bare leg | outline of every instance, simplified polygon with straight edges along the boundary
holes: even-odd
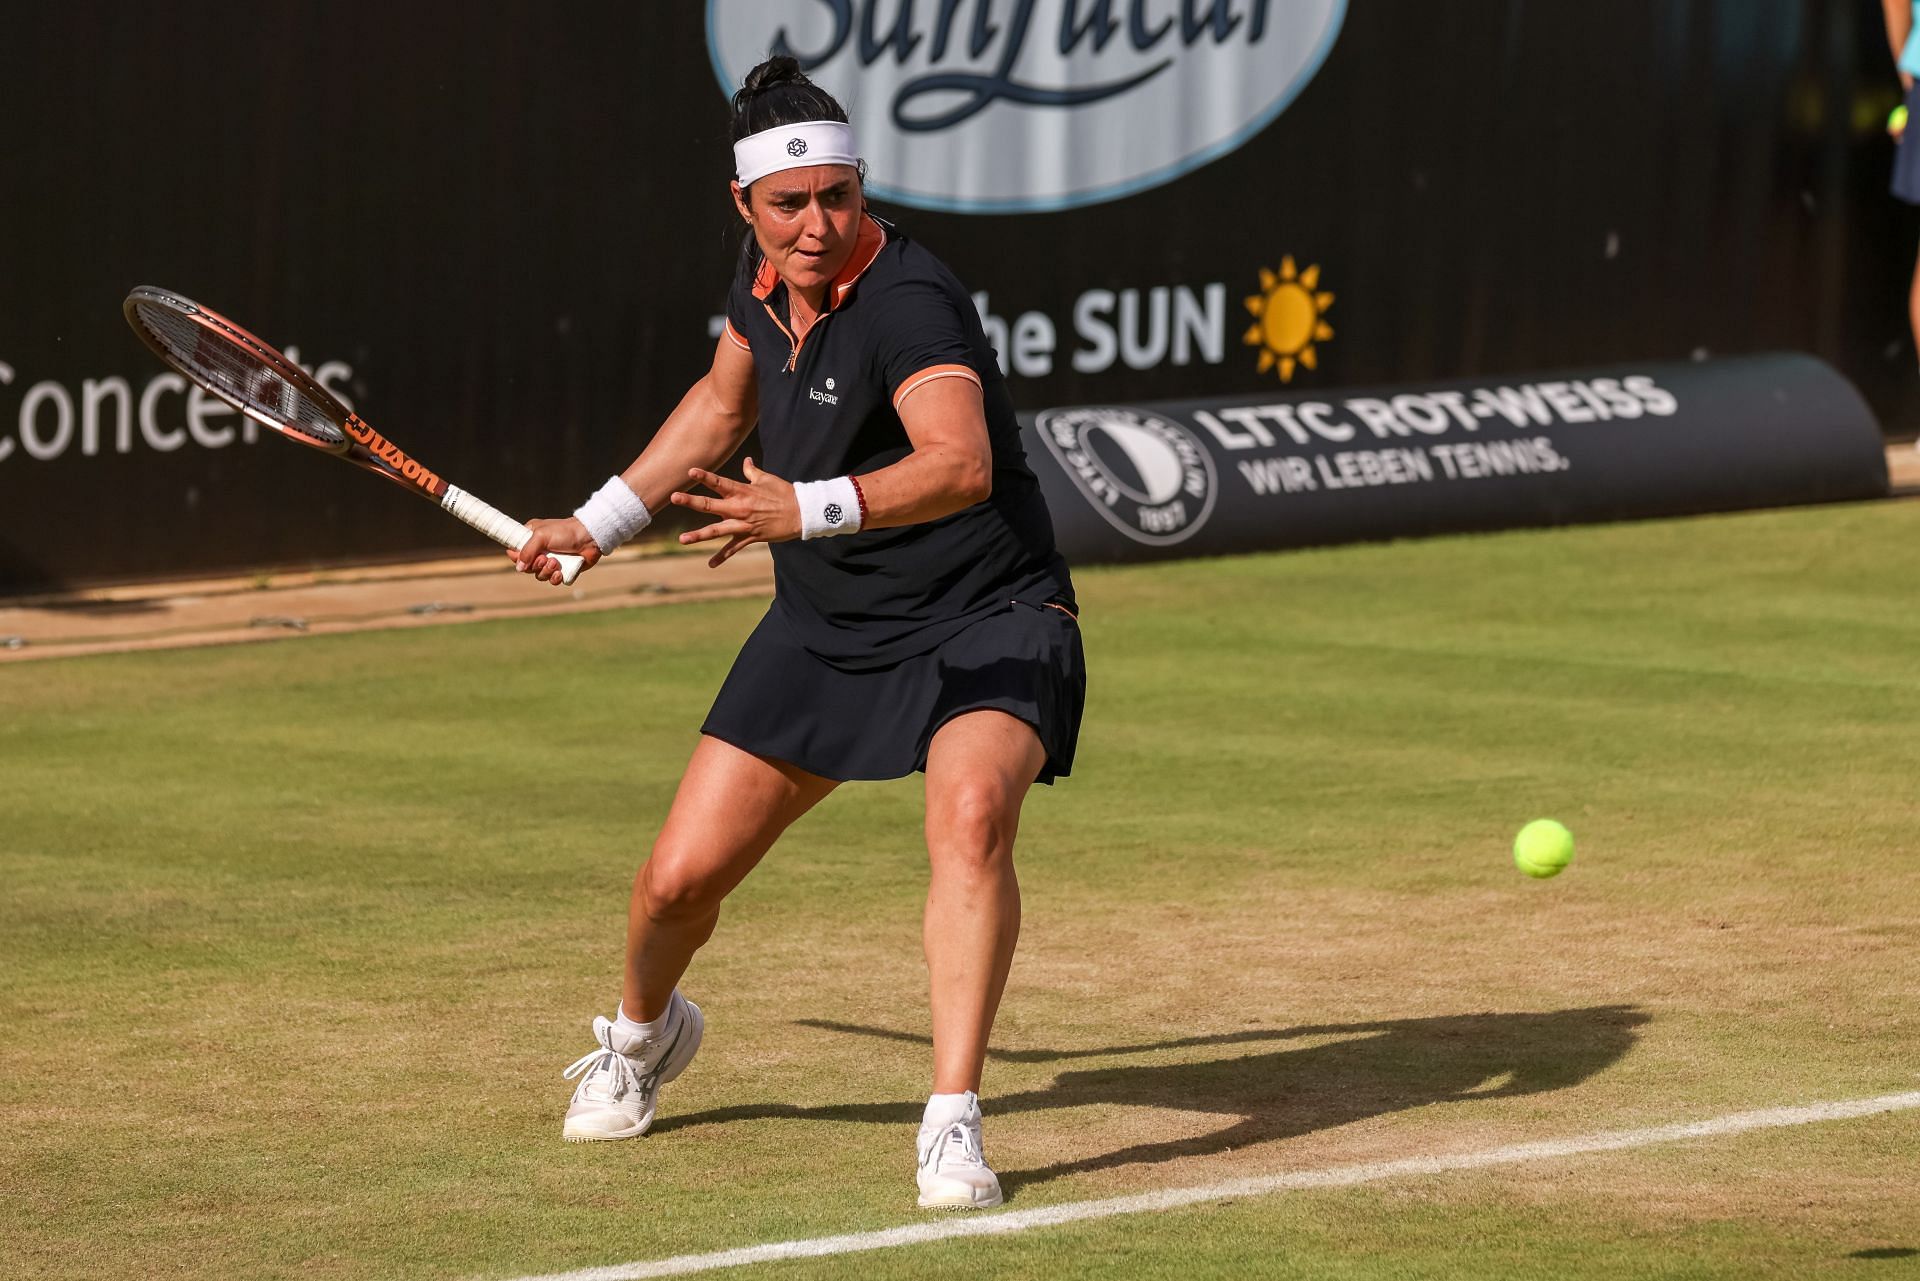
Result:
[[[694,752],[650,857],[636,875],[630,905],[622,1002],[627,1017],[645,1023],[665,1012],[673,990],[699,947],[712,935],[723,899],[748,874],[784,830],[838,784],[780,761],[758,757],[717,739],[703,736]]]
[[[934,736],[926,770],[926,834],[931,872],[924,922],[924,944],[929,968],[934,1045],[934,1093],[978,1091],[989,1034],[1009,972],[1020,925],[1020,896],[1012,859],[1022,801],[1046,758],[1032,727],[1005,713],[985,710],[955,717]]]
[[[1920,261],[1916,261],[1915,273],[1910,288],[1909,304],[1910,324],[1915,344],[1917,357],[1920,357]],[[1916,136],[1916,142],[1920,142],[1920,136]]]

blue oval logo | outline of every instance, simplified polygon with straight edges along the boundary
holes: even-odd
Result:
[[[788,53],[847,107],[876,198],[916,207],[964,213],[1043,211],[1100,203],[1159,186],[1238,148],[1278,117],[1324,64],[1343,23],[1347,0],[980,0],[817,0],[807,4],[708,0],[707,35],[714,72],[728,95],[769,52]]]

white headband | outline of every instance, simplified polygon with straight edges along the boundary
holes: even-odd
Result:
[[[858,165],[852,131],[847,124],[829,121],[815,121],[775,127],[746,137],[733,144],[737,180],[743,188],[772,173],[800,167],[835,164]]]

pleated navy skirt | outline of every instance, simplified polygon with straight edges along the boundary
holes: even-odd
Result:
[[[841,781],[891,779],[925,769],[931,739],[946,722],[967,711],[1000,710],[1032,726],[1048,756],[1036,781],[1047,784],[1070,773],[1085,701],[1085,661],[1077,619],[1057,605],[1010,601],[1005,608],[983,617],[931,651],[883,668],[851,672],[827,663],[799,645],[774,605],[747,639],[701,731],[754,754],[787,762],[814,774]]]
[[[1916,80],[1915,87],[1907,93],[1905,101],[1909,112],[1909,124],[1902,139],[1896,147],[1891,186],[1892,195],[1909,204],[1920,205],[1920,80]]]

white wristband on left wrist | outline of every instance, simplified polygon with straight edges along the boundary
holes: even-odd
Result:
[[[824,481],[795,483],[793,487],[800,514],[801,538],[805,540],[857,533],[863,525],[863,506],[857,486],[850,476],[841,476]]]

